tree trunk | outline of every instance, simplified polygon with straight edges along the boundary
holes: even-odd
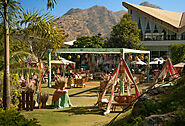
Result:
[[[4,35],[5,33],[4,40],[5,38],[4,44],[5,54],[4,59],[5,65],[4,76],[3,91],[3,105],[4,109],[6,109],[10,108],[10,84],[9,69],[9,33],[8,18],[8,1],[6,0],[4,0]]]

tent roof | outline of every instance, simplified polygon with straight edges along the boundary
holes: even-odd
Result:
[[[185,13],[176,12],[168,11],[156,8],[146,7],[147,6],[136,5],[125,2],[123,2],[123,6],[127,8],[132,9],[145,16],[146,17],[147,17],[155,22],[159,23],[160,24],[164,25],[170,28],[174,31],[175,29],[175,33],[176,32],[180,31],[177,29],[184,27],[183,30],[185,27],[184,28],[185,24]]]
[[[102,54],[112,54],[116,53],[114,54],[119,54],[123,52],[124,53],[145,53],[149,54],[151,52],[149,51],[142,50],[138,50],[123,48],[63,48],[59,49],[55,49],[57,50],[54,52],[61,53],[87,53]]]
[[[75,62],[70,61],[63,58],[59,59],[61,60],[51,60],[51,64],[59,64],[57,65],[66,64],[75,64]]]

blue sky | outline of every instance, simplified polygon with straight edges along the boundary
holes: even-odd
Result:
[[[58,2],[58,3],[55,7],[55,8],[52,12],[52,14],[56,17],[62,16],[65,12],[66,13],[69,9],[74,8],[86,9],[95,5],[99,5],[104,6],[110,10],[113,11],[125,10],[127,9],[123,7],[122,4],[123,1],[138,5],[147,0],[57,0]],[[185,12],[185,0],[149,0],[147,1],[158,6],[165,10],[173,11],[178,12]],[[42,11],[42,12],[46,12],[46,1],[48,0],[22,0],[22,7],[25,9],[38,9]]]

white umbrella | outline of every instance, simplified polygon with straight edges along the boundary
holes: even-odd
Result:
[[[174,67],[178,67],[183,68],[185,64],[185,62],[180,62],[182,63],[179,63],[175,65],[174,66]]]
[[[152,60],[149,64],[152,64],[150,65],[155,64],[163,64],[164,60],[163,58],[155,58],[153,62]]]
[[[75,64],[75,62],[70,61],[63,58],[59,59],[61,60],[53,60],[52,59],[51,64],[65,64],[66,65],[71,64]]]
[[[131,64],[142,65],[146,65],[146,63],[142,61],[138,58],[138,60],[136,61],[132,61]]]

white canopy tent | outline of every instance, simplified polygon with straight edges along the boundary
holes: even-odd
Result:
[[[125,59],[125,54],[131,53],[140,54],[145,54],[149,57],[147,59],[149,63],[150,61],[150,51],[141,50],[137,50],[124,48],[62,48],[60,49],[56,49],[55,52],[58,53],[73,54],[121,54],[122,58]],[[49,69],[48,78],[48,87],[51,87],[51,59],[52,49],[49,49],[48,52],[48,65]],[[148,79],[147,79],[149,82],[149,71],[148,69],[147,75]],[[93,55],[92,56],[92,60],[95,60],[95,56]]]

